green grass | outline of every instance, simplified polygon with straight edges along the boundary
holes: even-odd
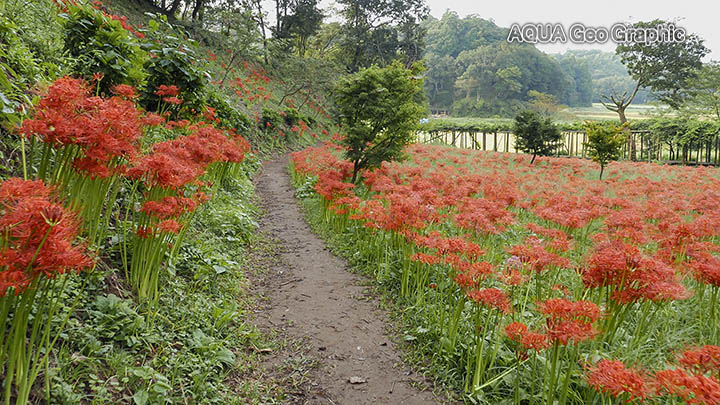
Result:
[[[156,308],[137,304],[119,276],[119,271],[110,263],[83,279],[75,276],[67,288],[68,302],[79,294],[79,303],[63,333],[49,371],[50,403],[69,404],[91,403],[96,404],[133,403],[139,404],[180,403],[201,403],[244,404],[275,403],[283,398],[283,391],[274,381],[262,378],[261,356],[256,349],[276,345],[247,320],[252,303],[246,274],[255,271],[246,260],[249,245],[257,242],[256,209],[252,203],[253,187],[246,175],[234,180],[210,202],[198,212],[176,261],[162,273],[162,293]],[[84,282],[88,284],[82,289],[78,287]]]

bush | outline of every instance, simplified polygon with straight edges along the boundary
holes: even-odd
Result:
[[[224,97],[215,91],[209,91],[204,102],[209,107],[215,109],[216,116],[220,121],[220,125],[227,128],[235,129],[238,131],[247,131],[251,126],[251,122],[249,118],[237,109],[232,107]]]
[[[283,117],[275,110],[268,108],[263,108],[262,118],[258,124],[260,130],[265,130],[268,128],[275,128],[280,126],[284,121]]]
[[[551,154],[557,148],[561,138],[561,134],[558,128],[552,122],[550,118],[541,118],[536,112],[530,111],[525,111],[515,116],[515,125],[514,132],[516,136],[516,149],[533,155],[530,164],[533,163],[537,155],[545,156]]]
[[[194,110],[199,113],[203,110],[208,84],[209,73],[204,69],[205,61],[196,55],[197,43],[168,23],[166,16],[162,16],[149,22],[148,29],[142,31],[145,36],[142,47],[150,56],[144,67],[148,74],[147,85],[142,93],[140,104],[148,111],[158,111],[161,97],[154,93],[161,85],[176,86],[180,89],[180,97],[183,101],[183,108],[190,113]]]
[[[423,81],[415,78],[424,70],[420,65],[414,65],[410,70],[397,61],[384,68],[374,66],[341,79],[336,87],[335,101],[340,113],[340,120],[348,132],[342,144],[347,147],[346,158],[353,163],[352,183],[354,183],[360,170],[379,166],[384,161],[396,159],[401,156],[403,147],[411,141],[420,119],[425,113],[425,107],[417,102],[423,91]]]
[[[124,83],[141,89],[145,84],[147,74],[143,67],[148,59],[148,54],[140,46],[138,39],[130,32],[124,28],[121,21],[114,19],[100,11],[86,5],[72,5],[67,8],[67,12],[60,15],[65,19],[65,46],[71,56],[75,58],[74,71],[90,81],[96,73],[102,74],[103,78],[100,82],[100,90],[108,94],[113,86]]]

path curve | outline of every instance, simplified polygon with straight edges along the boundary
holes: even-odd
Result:
[[[392,342],[385,332],[387,315],[378,309],[378,301],[364,294],[365,288],[360,285],[362,278],[347,271],[346,263],[329,252],[323,241],[310,230],[297,203],[287,170],[289,154],[265,163],[254,184],[264,212],[260,229],[278,241],[280,260],[270,268],[265,277],[269,278],[265,293],[267,302],[258,314],[264,323],[292,337],[305,339],[309,355],[319,360],[319,366],[312,378],[312,387],[299,403],[308,404],[434,404],[443,402],[428,390],[419,390],[413,382],[425,382],[404,365]]]

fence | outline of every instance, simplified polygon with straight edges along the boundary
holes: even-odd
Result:
[[[712,165],[720,165],[720,136],[716,136],[712,139],[701,142],[692,142],[682,145],[671,142],[661,142],[649,130],[633,130],[630,135],[630,139],[622,149],[622,159],[638,161],[658,161],[669,164]],[[509,131],[500,131],[490,132],[467,130],[434,130],[417,132],[417,139],[419,143],[438,143],[476,150],[517,153],[515,146],[515,135]],[[587,158],[587,134],[579,129],[573,131],[561,131],[563,139],[555,151],[556,156]]]

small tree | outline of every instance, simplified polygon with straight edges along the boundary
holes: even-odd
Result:
[[[562,137],[560,132],[550,118],[543,119],[536,112],[530,111],[525,111],[518,114],[515,118],[515,126],[514,130],[516,138],[515,145],[516,149],[526,153],[532,153],[532,158],[530,164],[533,164],[537,155],[546,156],[551,154],[556,148]]]
[[[597,122],[586,122],[585,126],[588,142],[584,143],[588,149],[588,153],[592,160],[600,164],[600,174],[599,178],[602,179],[604,169],[610,161],[617,160],[620,156],[620,151],[626,140],[626,136],[627,123],[619,126]]]
[[[424,67],[416,63],[411,69],[407,69],[398,61],[384,68],[373,66],[341,79],[336,87],[334,96],[340,120],[346,132],[346,136],[342,143],[347,147],[346,158],[353,162],[352,183],[356,182],[360,170],[379,166],[382,162],[399,158],[402,154],[403,147],[413,139],[414,131],[425,112],[425,108],[422,102],[423,81],[419,76]]]

